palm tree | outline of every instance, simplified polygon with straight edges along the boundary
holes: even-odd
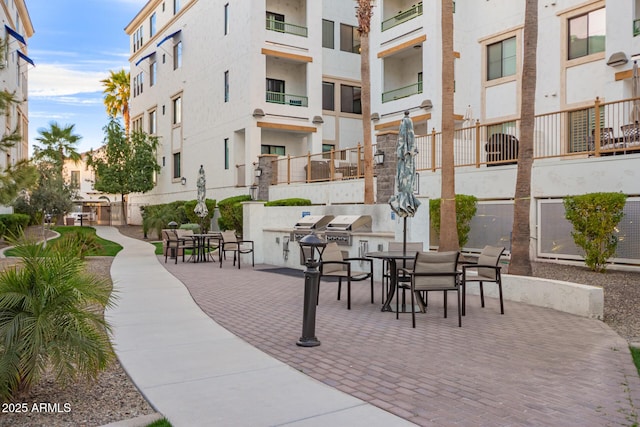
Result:
[[[364,156],[364,204],[372,204],[375,202],[373,188],[373,159],[371,130],[370,79],[370,60],[369,56],[370,48],[369,39],[370,25],[372,14],[372,0],[357,0],[357,15],[359,27],[358,29],[360,36],[361,83],[361,99],[363,134]]]
[[[54,165],[62,176],[63,169],[65,160],[71,160],[77,163],[82,159],[76,148],[77,144],[81,140],[81,136],[73,133],[75,125],[66,125],[62,128],[56,121],[51,121],[49,129],[43,128],[38,129],[40,136],[35,139],[41,143],[44,147],[34,146],[34,159],[48,161]]]
[[[523,69],[521,82],[522,90],[520,136],[519,146],[517,175],[515,191],[514,214],[512,236],[511,258],[509,273],[520,275],[531,275],[532,271],[530,259],[530,218],[531,174],[533,159],[533,143],[535,119],[535,100],[537,71],[536,67],[537,55],[538,17],[538,0],[526,0],[524,34]]]
[[[104,103],[109,117],[115,118],[121,114],[123,118],[125,130],[125,133],[128,137],[130,126],[129,106],[130,90],[130,73],[123,69],[117,72],[110,70],[110,76],[106,79],[100,80],[104,87]]]
[[[453,18],[453,2],[449,0],[442,0],[441,4],[442,14],[441,18],[442,34],[442,128],[442,159],[441,182],[441,220],[439,246],[439,251],[446,251],[459,250],[459,243],[456,220],[455,185],[454,156],[454,61],[453,33],[454,29]]]

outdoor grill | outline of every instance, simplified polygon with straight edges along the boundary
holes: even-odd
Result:
[[[314,231],[318,233],[324,230],[328,223],[334,219],[334,216],[330,215],[308,215],[301,218],[295,225],[293,230],[290,235],[290,241],[299,241],[303,237]]]
[[[338,215],[326,225],[325,236],[327,242],[335,242],[342,245],[352,246],[352,232],[367,232],[371,231],[372,225],[372,217],[368,215]]]

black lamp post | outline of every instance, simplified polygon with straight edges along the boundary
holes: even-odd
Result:
[[[302,337],[295,343],[299,346],[308,347],[320,346],[320,342],[315,335],[315,329],[316,311],[320,273],[318,267],[323,252],[326,246],[325,242],[312,232],[312,233],[301,238],[299,242],[302,257],[305,259],[305,264],[307,268],[304,273],[305,277],[305,285],[303,317]]]

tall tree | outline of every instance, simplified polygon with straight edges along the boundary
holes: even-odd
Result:
[[[442,151],[441,186],[441,220],[439,244],[439,251],[446,251],[459,250],[459,243],[456,220],[455,185],[454,154],[454,40],[453,2],[449,0],[442,0],[441,4],[442,58],[442,139],[441,143]]]
[[[129,102],[130,96],[130,73],[123,69],[117,72],[111,70],[109,78],[100,80],[104,87],[103,93],[105,94],[104,103],[109,117],[116,118],[122,114],[125,130],[125,135],[128,136],[130,128]]]
[[[369,38],[371,18],[373,14],[372,7],[373,9],[372,0],[357,0],[356,12],[359,26],[360,42],[361,78],[361,98],[364,152],[364,204],[374,204],[373,177],[374,173],[373,168],[373,159],[371,127],[371,107],[370,60],[370,45]]]
[[[524,45],[523,56],[523,69],[521,83],[521,116],[517,176],[515,189],[514,214],[512,236],[511,257],[509,272],[513,274],[524,275],[531,275],[532,271],[530,259],[530,236],[531,172],[533,160],[533,147],[535,116],[535,104],[537,69],[538,8],[538,0],[526,0],[523,41]]]
[[[77,145],[82,137],[74,133],[74,125],[73,124],[62,127],[56,122],[52,121],[49,129],[43,128],[38,129],[40,136],[35,139],[43,146],[34,146],[34,153],[33,157],[37,162],[42,160],[50,162],[55,166],[58,173],[62,177],[65,160],[71,160],[76,163],[81,160],[81,156],[77,150]]]
[[[144,193],[153,189],[155,173],[161,171],[156,159],[157,138],[150,136],[143,132],[135,132],[127,138],[120,122],[112,119],[105,128],[106,136],[106,145],[97,153],[90,153],[88,163],[95,171],[95,178],[94,189],[113,194],[120,194],[122,202],[122,216],[124,224],[127,225],[126,210],[126,196],[131,193],[136,192]]]

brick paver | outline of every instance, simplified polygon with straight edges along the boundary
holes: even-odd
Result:
[[[449,318],[443,319],[442,297],[434,292],[430,297],[428,314],[417,314],[417,328],[411,328],[411,314],[401,314],[397,321],[394,313],[380,312],[379,283],[376,283],[376,305],[369,304],[368,282],[352,283],[352,310],[346,310],[346,293],[341,301],[336,301],[337,283],[322,282],[315,331],[322,345],[311,349],[295,346],[302,330],[303,278],[261,271],[273,267],[264,265],[235,269],[228,260],[221,269],[217,263],[160,263],[184,283],[200,307],[218,323],[257,348],[312,377],[419,425],[430,426],[631,426],[638,422],[640,406],[640,379],[632,362],[627,343],[604,323],[548,309],[505,301],[505,315],[500,315],[497,300],[488,299],[486,308],[482,309],[476,296],[469,297],[462,327],[458,329],[454,297],[449,299]]]

